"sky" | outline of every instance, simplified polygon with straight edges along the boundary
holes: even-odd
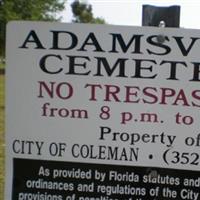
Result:
[[[167,6],[178,5],[181,7],[180,16],[180,27],[185,28],[200,29],[200,1],[196,0],[139,0],[81,0],[81,2],[86,2],[92,5],[93,13],[95,17],[102,17],[108,24],[117,25],[140,26],[142,25],[142,6],[146,4],[157,6]],[[62,22],[71,22],[72,18],[71,8],[70,6],[73,0],[67,0],[66,7],[65,11],[62,14],[63,18]]]

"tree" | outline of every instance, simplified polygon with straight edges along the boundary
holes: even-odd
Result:
[[[13,20],[33,20],[52,21],[56,21],[61,19],[57,18],[56,13],[60,12],[61,11],[65,8],[64,4],[67,0],[0,0],[0,57],[4,57],[5,41],[5,31],[7,22]]]
[[[77,0],[75,0],[71,5],[72,10],[74,18],[73,22],[78,23],[92,23],[101,24],[105,24],[105,20],[101,18],[97,17],[97,18],[94,17],[92,11],[92,6],[90,4],[82,3]]]

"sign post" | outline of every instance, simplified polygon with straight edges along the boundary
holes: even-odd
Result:
[[[147,5],[143,5],[142,20],[142,25],[145,26],[159,26],[160,22],[163,21],[165,22],[165,26],[168,27],[179,27],[180,21],[180,6],[159,7],[157,6]]]
[[[199,57],[200,43],[199,30],[151,27],[133,27],[31,22],[10,22],[7,28],[6,110],[6,179],[5,200],[28,200],[32,199],[57,200],[115,200],[126,199],[130,200],[177,199],[200,200],[200,173],[200,156],[199,152],[200,142],[199,116],[200,100],[200,66]],[[157,35],[164,35],[165,39],[163,43],[158,43]]]

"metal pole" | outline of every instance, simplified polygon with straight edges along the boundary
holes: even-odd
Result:
[[[175,5],[175,6],[164,7],[160,7],[149,5],[143,5],[142,22],[142,26],[159,26],[161,21],[164,21],[165,25],[165,27],[179,27],[180,21],[180,6]]]

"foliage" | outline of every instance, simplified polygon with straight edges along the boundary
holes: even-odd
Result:
[[[72,10],[74,18],[73,22],[78,23],[92,23],[101,24],[105,24],[105,20],[101,18],[97,17],[97,18],[94,17],[92,11],[92,6],[90,4],[82,3],[76,0],[77,1],[74,1],[71,5]]]
[[[64,4],[67,0],[0,0],[0,57],[4,57],[5,39],[5,35],[6,25],[8,21],[15,20],[37,20],[50,21],[59,20],[56,15],[57,12],[64,10]]]
[[[22,20],[20,19],[27,20],[55,20],[55,16],[53,14],[64,9],[64,6],[65,0],[27,0],[1,0],[0,7],[1,14],[0,17],[5,22],[12,20]]]

